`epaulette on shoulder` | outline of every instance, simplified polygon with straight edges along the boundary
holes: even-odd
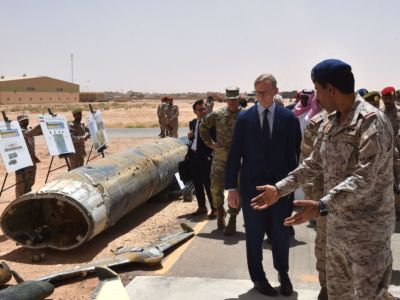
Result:
[[[315,125],[322,122],[326,117],[326,112],[321,112],[311,118],[309,122],[313,125]]]
[[[367,119],[371,117],[376,116],[378,112],[377,112],[375,108],[366,106],[365,106],[361,109],[360,114],[366,119]]]

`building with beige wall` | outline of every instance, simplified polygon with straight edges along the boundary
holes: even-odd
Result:
[[[79,102],[79,85],[72,83],[45,76],[39,76],[37,77],[4,78],[0,78],[0,104],[29,104],[52,103],[70,103]]]
[[[80,102],[102,102],[106,101],[105,98],[105,93],[103,92],[80,92]]]

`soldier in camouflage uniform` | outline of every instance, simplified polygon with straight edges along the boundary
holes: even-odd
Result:
[[[299,224],[319,215],[327,215],[326,275],[329,300],[356,299],[394,299],[387,291],[390,282],[392,267],[391,238],[395,225],[393,186],[393,133],[389,120],[375,108],[364,101],[359,95],[354,93],[354,77],[348,64],[334,59],[330,59],[317,64],[312,71],[312,77],[321,105],[329,112],[337,112],[329,114],[328,121],[319,128],[313,152],[299,167],[274,186],[262,186],[263,193],[252,200],[252,208],[257,209],[265,209],[277,201],[280,197],[293,191],[300,185],[311,182],[320,175],[324,181],[324,196],[320,199],[295,201],[295,205],[304,206],[301,212],[285,220],[285,225]]]
[[[167,97],[163,97],[161,100],[161,102],[158,107],[157,110],[157,114],[159,122],[160,128],[160,132],[159,136],[162,138],[166,136],[166,129],[165,122],[166,124],[165,112],[167,104],[166,103]]]
[[[224,209],[224,195],[225,173],[225,167],[234,129],[238,115],[241,109],[239,103],[239,88],[234,87],[226,89],[226,96],[227,106],[211,113],[205,117],[204,121],[200,124],[200,135],[206,145],[214,150],[214,155],[211,170],[211,189],[214,209],[217,209],[217,223],[218,229],[223,230],[225,235],[231,235],[236,233],[236,217],[240,210],[240,209],[229,207],[228,212],[230,215],[228,226],[225,226],[225,217],[226,213]],[[210,134],[210,129],[214,127],[216,128],[216,141],[213,141]]]
[[[379,92],[375,91],[372,91],[367,93],[363,96],[362,96],[365,100],[366,101],[375,107],[379,109],[381,96]]]
[[[212,96],[208,96],[207,98],[206,105],[206,114],[208,114],[212,112],[213,112],[214,102],[214,98]]]
[[[400,104],[400,90],[397,90],[396,93],[395,97],[396,101],[396,104]]]
[[[318,296],[318,300],[328,299],[326,280],[326,216],[319,216],[316,220],[316,234],[315,245],[316,267],[319,274],[319,280],[321,287],[320,292]],[[302,161],[308,157],[309,157],[313,150],[313,146],[319,129],[322,124],[327,121],[327,115],[326,111],[322,111],[310,119],[304,130],[304,134],[301,146],[301,152],[300,161]],[[320,199],[324,196],[323,177],[316,177],[312,183],[309,183],[302,186],[304,193],[306,199]]]
[[[165,109],[166,119],[166,125],[168,133],[168,136],[177,138],[178,136],[178,122],[179,110],[178,106],[173,104],[173,99],[172,97],[168,97],[167,105]]]
[[[383,111],[389,119],[393,129],[394,135],[394,156],[393,169],[395,181],[395,185],[394,189],[395,193],[395,207],[396,215],[400,218],[400,192],[399,188],[400,184],[400,148],[399,129],[400,115],[396,108],[395,99],[395,87],[385,87],[381,92],[384,105]]]
[[[84,160],[86,155],[85,146],[85,141],[90,138],[90,135],[87,127],[81,122],[82,118],[82,108],[77,108],[72,111],[74,119],[74,121],[69,123],[69,128],[71,135],[75,151],[75,153],[69,155],[68,158],[71,170],[79,167],[84,165]]]
[[[36,164],[40,162],[35,153],[35,142],[34,137],[37,136],[42,135],[42,131],[40,125],[38,125],[32,129],[33,128],[28,128],[29,123],[29,119],[27,115],[20,115],[16,117],[19,123],[30,155],[33,163],[33,165],[16,171],[16,185],[15,189],[16,199],[26,193],[30,192],[35,182],[36,172],[37,169]]]

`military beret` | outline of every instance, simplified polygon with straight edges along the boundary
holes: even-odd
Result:
[[[369,92],[363,96],[364,99],[369,102],[379,102],[379,101],[381,97],[380,93],[376,91],[373,91]]]
[[[76,114],[77,113],[82,112],[82,108],[81,107],[77,107],[72,109],[72,114]]]
[[[311,74],[311,78],[313,82],[320,81],[334,84],[335,83],[341,80],[342,76],[352,72],[351,66],[344,62],[337,59],[328,59],[319,63],[312,69]]]
[[[24,114],[22,115],[18,115],[17,117],[17,121],[28,120],[29,120],[28,116]]]
[[[395,88],[390,86],[389,87],[385,87],[381,92],[382,96],[393,96],[395,93]]]
[[[364,97],[368,92],[368,90],[364,88],[360,88],[362,89],[357,90],[357,92],[360,96]]]

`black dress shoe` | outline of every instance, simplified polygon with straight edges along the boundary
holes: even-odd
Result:
[[[217,217],[217,213],[216,209],[212,209],[210,213],[208,215],[208,219],[213,220],[211,219],[216,219]]]
[[[206,208],[200,207],[202,208],[199,208],[194,212],[190,215],[194,216],[197,216],[205,214],[207,214],[207,208]]]
[[[257,290],[261,293],[268,296],[277,296],[278,294],[278,292],[270,285],[268,281],[256,281],[258,282],[254,282],[254,288]]]
[[[293,287],[289,277],[287,273],[279,273],[278,277],[281,285],[280,289],[280,293],[285,296],[289,296],[293,294]]]

